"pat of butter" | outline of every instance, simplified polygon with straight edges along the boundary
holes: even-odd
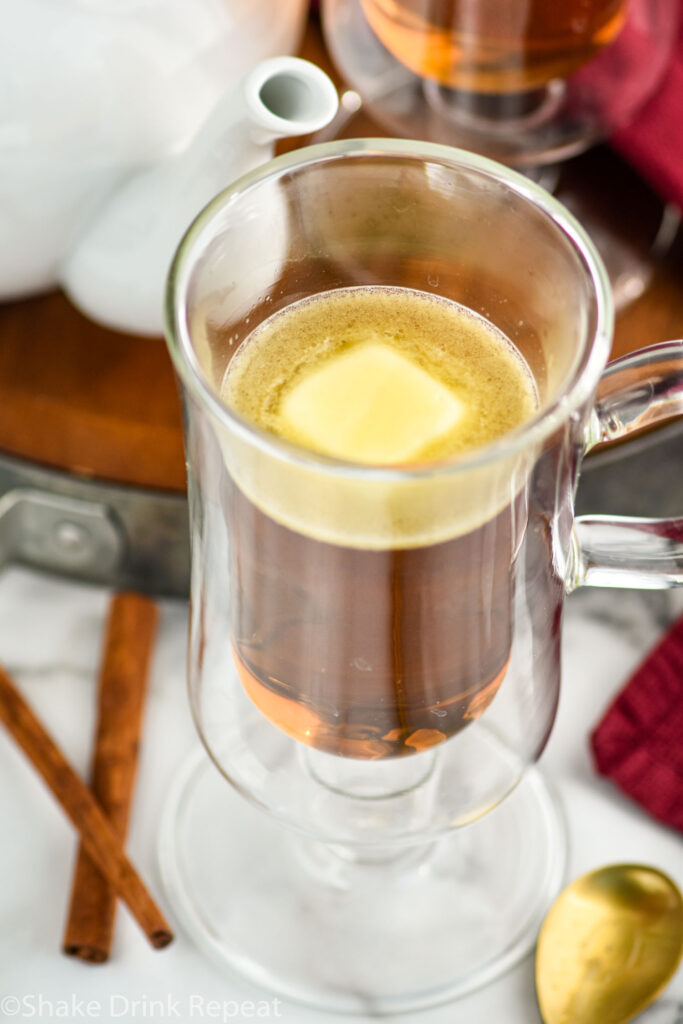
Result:
[[[414,460],[425,447],[453,429],[462,414],[462,404],[449,389],[418,365],[390,346],[377,342],[368,342],[347,349],[310,372],[284,396],[280,408],[282,422],[299,442],[325,454],[352,461],[370,464],[397,464]]]

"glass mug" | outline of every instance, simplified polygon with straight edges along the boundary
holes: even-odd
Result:
[[[366,112],[390,134],[459,146],[527,171],[538,180],[541,168],[576,155],[626,125],[656,91],[672,59],[679,19],[679,5],[666,0],[372,0],[320,0],[326,48],[349,89],[358,93]],[[346,108],[349,118],[358,107],[358,97],[348,96]]]
[[[682,522],[572,516],[581,457],[596,442],[618,438],[682,411],[683,342],[663,343],[606,366],[614,317],[604,269],[586,233],[552,197],[520,175],[473,154],[431,144],[389,140],[352,140],[296,151],[244,177],[206,208],[184,238],[171,270],[167,312],[169,345],[184,397],[192,546],[192,606],[188,665],[191,704],[198,729],[211,758],[237,791],[301,838],[293,840],[256,814],[203,762],[180,777],[165,817],[162,862],[169,891],[193,933],[223,960],[290,996],[339,1009],[393,1011],[431,1004],[482,984],[530,948],[544,911],[561,881],[564,859],[561,821],[534,764],[551,733],[560,687],[560,628],[564,594],[580,585],[667,587],[683,580]],[[514,342],[533,373],[541,406],[529,421],[485,447],[437,463],[387,467],[358,465],[299,448],[245,421],[220,400],[221,383],[240,342],[265,319],[296,301],[336,289],[370,286],[407,288],[450,299],[484,316]],[[274,941],[291,918],[294,892],[308,907],[283,948]],[[309,952],[331,941],[342,983]],[[399,903],[403,927],[387,910]],[[444,920],[453,926],[444,950]]]
[[[361,0],[367,18],[380,40],[403,63],[420,76],[437,80],[447,86],[479,92],[504,92],[534,88],[558,78],[564,79],[615,38],[624,21],[626,0],[567,0],[559,4],[554,0],[516,0],[502,5],[498,0],[377,0]]]

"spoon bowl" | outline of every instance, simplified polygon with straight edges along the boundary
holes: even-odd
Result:
[[[630,1020],[656,999],[675,973],[683,953],[683,897],[671,879],[653,867],[631,864],[609,866],[586,874],[564,889],[549,911],[539,935],[536,958],[536,986],[540,1010],[545,1024],[622,1024]]]

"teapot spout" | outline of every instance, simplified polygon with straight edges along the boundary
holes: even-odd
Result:
[[[269,158],[276,138],[308,134],[325,126],[337,113],[337,92],[324,71],[306,61],[291,57],[276,57],[257,64],[248,74],[236,91],[223,96],[183,153],[140,170],[131,176],[110,196],[98,218],[86,230],[62,267],[60,279],[65,291],[85,314],[107,326],[135,334],[163,334],[163,299],[166,275],[179,240],[195,216],[222,189]]]
[[[243,90],[252,139],[258,144],[269,144],[281,138],[305,135],[322,129],[332,120],[338,109],[337,93],[330,79],[319,67],[302,59],[290,57],[276,57],[261,62],[244,79]]]

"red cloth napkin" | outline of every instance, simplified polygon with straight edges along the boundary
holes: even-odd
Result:
[[[628,162],[632,164],[663,198],[675,204],[683,211],[683,0],[679,0],[681,11],[678,38],[669,68],[659,89],[630,123],[614,135],[610,143]]]
[[[592,735],[590,741],[597,770],[608,777],[621,789],[661,822],[683,831],[683,618],[671,630],[640,667],[611,706]]]

